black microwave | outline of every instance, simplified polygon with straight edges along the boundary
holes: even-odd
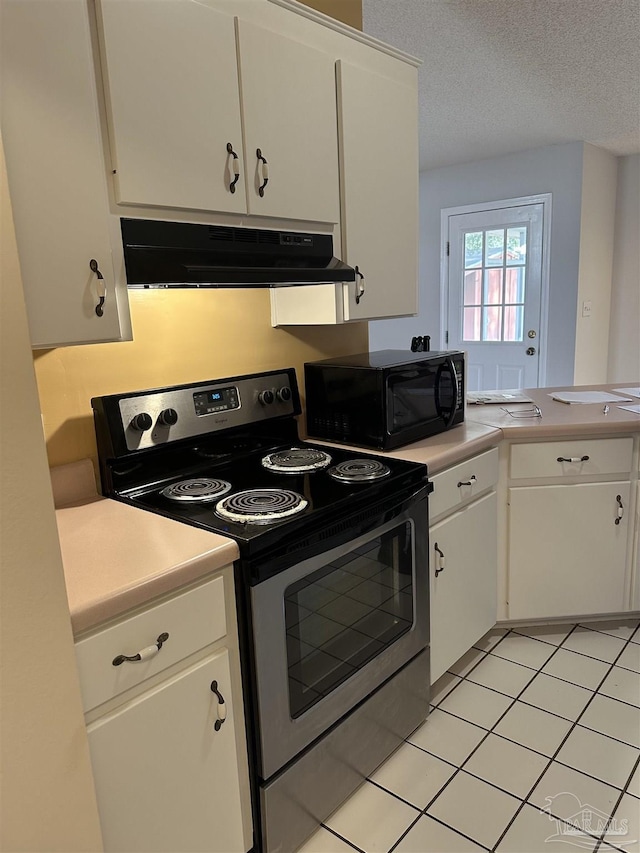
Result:
[[[387,450],[399,447],[443,431],[463,422],[465,394],[465,355],[461,351],[416,353],[406,351],[386,350],[305,363],[306,413],[307,432],[310,437]]]

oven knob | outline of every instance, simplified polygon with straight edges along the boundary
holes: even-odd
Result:
[[[151,416],[145,411],[134,416],[131,421],[130,425],[134,430],[142,432],[148,430],[152,427],[153,423]]]
[[[258,398],[260,404],[264,406],[273,404],[275,398],[273,392],[270,390],[266,390],[259,393]]]
[[[288,386],[284,386],[279,389],[276,393],[277,398],[282,402],[287,402],[291,400],[291,391]]]
[[[169,408],[162,411],[159,416],[159,421],[161,425],[166,426],[172,426],[176,424],[178,420],[178,414],[175,409]]]

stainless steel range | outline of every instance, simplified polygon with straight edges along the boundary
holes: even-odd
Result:
[[[103,493],[116,499],[236,539],[240,554],[235,573],[257,849],[291,853],[427,716],[429,688],[428,551],[428,494],[431,488],[424,465],[309,444],[298,439],[296,416],[301,408],[294,369],[289,369],[93,399]]]

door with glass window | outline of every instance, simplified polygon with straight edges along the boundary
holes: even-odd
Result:
[[[540,324],[542,272],[543,203],[537,203],[449,216],[448,348],[467,351],[467,391],[537,387],[539,383]]]

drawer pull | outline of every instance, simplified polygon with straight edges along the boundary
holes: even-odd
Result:
[[[435,542],[434,549],[438,554],[437,563],[437,567],[435,571],[435,577],[438,577],[439,574],[444,571],[446,564],[446,559],[444,554],[442,550],[438,547],[438,543]]]
[[[259,186],[258,191],[260,198],[264,197],[264,192],[269,180],[269,169],[268,162],[262,154],[261,148],[257,148],[256,152],[256,156],[258,160],[259,171],[261,171],[261,176],[262,184]]]
[[[578,463],[588,461],[590,457],[588,455],[584,455],[581,457],[557,457],[557,462],[563,462]]]
[[[217,709],[218,719],[215,721],[214,726],[215,731],[219,731],[226,718],[226,704],[224,699],[218,689],[218,682],[215,680],[211,682],[211,690],[216,696],[218,700],[218,704]]]
[[[621,520],[624,515],[624,509],[621,498],[621,495],[617,495],[616,500],[618,505],[617,508],[617,514],[614,523],[619,526]]]
[[[226,148],[227,151],[232,157],[231,169],[234,176],[229,186],[229,190],[233,195],[236,190],[235,186],[239,179],[240,174],[238,154],[233,149],[232,144],[228,141]]]
[[[91,259],[89,265],[92,272],[96,275],[98,282],[98,303],[95,308],[95,313],[98,317],[102,317],[104,313],[104,307],[106,296],[106,286],[104,278],[98,267],[98,263],[95,259]]]
[[[131,656],[129,656],[122,654],[115,657],[112,662],[112,666],[119,666],[126,661],[129,662],[137,662],[149,659],[150,658],[157,654],[169,637],[169,633],[163,632],[158,637],[155,643],[141,650],[137,653]]]
[[[457,487],[460,488],[463,486],[471,486],[476,484],[477,480],[478,479],[474,476],[476,475],[471,475],[470,479],[467,481],[460,481],[457,483]]]

